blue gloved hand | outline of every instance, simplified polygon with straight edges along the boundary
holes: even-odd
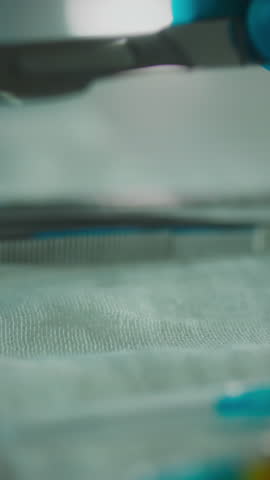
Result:
[[[251,0],[247,10],[247,0],[172,0],[173,8],[174,22],[178,24],[181,23],[187,23],[196,20],[207,18],[238,15],[246,15],[247,23],[247,27],[251,43],[261,57],[270,62],[270,0]]]
[[[270,0],[252,0],[251,4],[249,8],[247,22],[249,34],[253,45],[260,55],[268,61],[270,62]]]

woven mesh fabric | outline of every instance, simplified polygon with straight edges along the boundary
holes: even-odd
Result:
[[[82,361],[89,384],[90,392],[95,400],[102,399],[111,393],[119,398],[143,389],[145,395],[154,391],[180,389],[183,385],[211,383],[251,376],[255,378],[267,373],[270,337],[269,310],[269,277],[270,257],[238,257],[230,259],[205,260],[183,263],[173,260],[134,264],[75,267],[9,266],[1,266],[1,286],[0,347],[5,376],[6,361],[16,360],[14,367],[21,369],[30,384],[35,370],[25,370],[25,363],[19,360],[32,361],[30,365],[49,369],[61,362]],[[92,358],[100,362],[102,374],[92,367]],[[212,354],[221,360],[214,366],[212,362]],[[239,362],[233,360],[239,352]],[[48,373],[47,382],[53,381]],[[33,378],[33,389],[37,381]],[[15,395],[25,395],[24,391]]]
[[[40,478],[87,478],[90,470],[98,480],[106,473],[113,478],[129,478],[130,469],[156,465],[163,461],[176,461],[182,436],[177,432],[165,441],[171,445],[165,448],[164,439],[151,431],[142,435],[136,432],[128,448],[126,435],[118,439],[118,429],[95,436],[91,427],[86,438],[63,435],[60,444],[54,438],[57,431],[57,422],[67,422],[97,414],[103,419],[116,410],[120,414],[128,408],[135,410],[156,405],[175,404],[191,391],[201,392],[205,387],[221,392],[225,383],[234,381],[255,382],[268,377],[270,364],[269,283],[270,257],[239,256],[234,258],[207,259],[185,262],[175,259],[148,262],[104,265],[66,266],[2,265],[0,299],[1,308],[0,323],[0,414],[6,425],[56,422],[55,432],[49,441],[40,439],[22,448],[15,447],[12,440],[6,454],[15,477],[32,479],[38,474]],[[182,446],[182,454],[193,456],[197,451],[192,440]],[[217,445],[215,436],[210,435],[206,443],[213,446]],[[206,442],[203,436],[196,447]],[[99,424],[96,419],[95,433]]]
[[[241,258],[182,264],[173,260],[153,263],[70,268],[4,267],[0,294],[1,308],[1,331],[0,346],[2,355],[26,357],[139,350],[159,347],[184,348],[204,348],[208,349],[239,345],[266,345],[270,340],[269,307],[269,259],[264,257],[256,259]]]

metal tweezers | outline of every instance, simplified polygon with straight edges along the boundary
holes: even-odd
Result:
[[[258,58],[252,50],[248,40],[243,18],[222,18],[171,27],[150,35],[113,38],[88,38],[77,40],[16,44],[0,46],[0,91],[22,98],[27,97],[39,97],[63,94],[84,89],[92,82],[105,77],[133,70],[156,66],[180,66],[188,69],[199,68],[234,67],[260,63],[262,59]]]

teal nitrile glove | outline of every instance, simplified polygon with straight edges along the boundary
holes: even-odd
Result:
[[[216,18],[224,16],[238,16],[245,15],[247,20],[247,28],[249,35],[251,44],[260,56],[265,59],[265,63],[270,63],[270,0],[185,0],[172,0],[172,3],[174,24],[188,23],[194,21],[204,19]]]
[[[224,16],[243,15],[247,7],[247,0],[172,0],[173,18],[174,24],[189,23],[193,21],[209,18],[215,18]]]
[[[266,60],[266,63],[270,62],[270,0],[252,0],[249,7],[248,12],[247,23],[251,41],[253,46],[260,56]]]

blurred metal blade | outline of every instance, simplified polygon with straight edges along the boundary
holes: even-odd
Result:
[[[165,65],[178,65],[193,68],[209,68],[242,66],[262,61],[253,56],[246,33],[244,22],[239,19],[232,25],[232,18],[204,21],[176,27],[172,27],[151,35],[114,39],[86,39],[82,40],[19,45],[8,45],[0,47],[0,89],[18,96],[41,96],[65,93],[81,89],[93,81],[106,76],[141,68]],[[234,35],[234,43],[232,39],[232,31]]]
[[[18,67],[24,74],[31,75],[50,75],[54,76],[61,75],[66,75],[74,73],[86,73],[91,77],[95,78],[109,73],[110,74],[121,71],[131,69],[134,65],[134,61],[131,51],[128,49],[126,40],[124,39],[95,46],[87,42],[78,46],[78,44],[68,44],[56,45],[53,50],[49,47],[34,49],[23,52],[18,59]]]
[[[19,97],[32,97],[62,94],[82,89],[92,81],[104,76],[135,68],[136,63],[125,39],[113,40],[93,40],[86,39],[72,42],[60,42],[6,46],[0,47],[0,90],[13,94]]]
[[[210,68],[233,67],[256,63],[261,60],[254,57],[250,47],[248,38],[244,23],[241,19],[232,20],[230,17],[225,19],[205,21],[174,27],[164,30],[155,35],[144,37],[138,37],[129,40],[129,47],[136,56],[137,62],[137,67],[156,65],[181,65],[193,68]]]

